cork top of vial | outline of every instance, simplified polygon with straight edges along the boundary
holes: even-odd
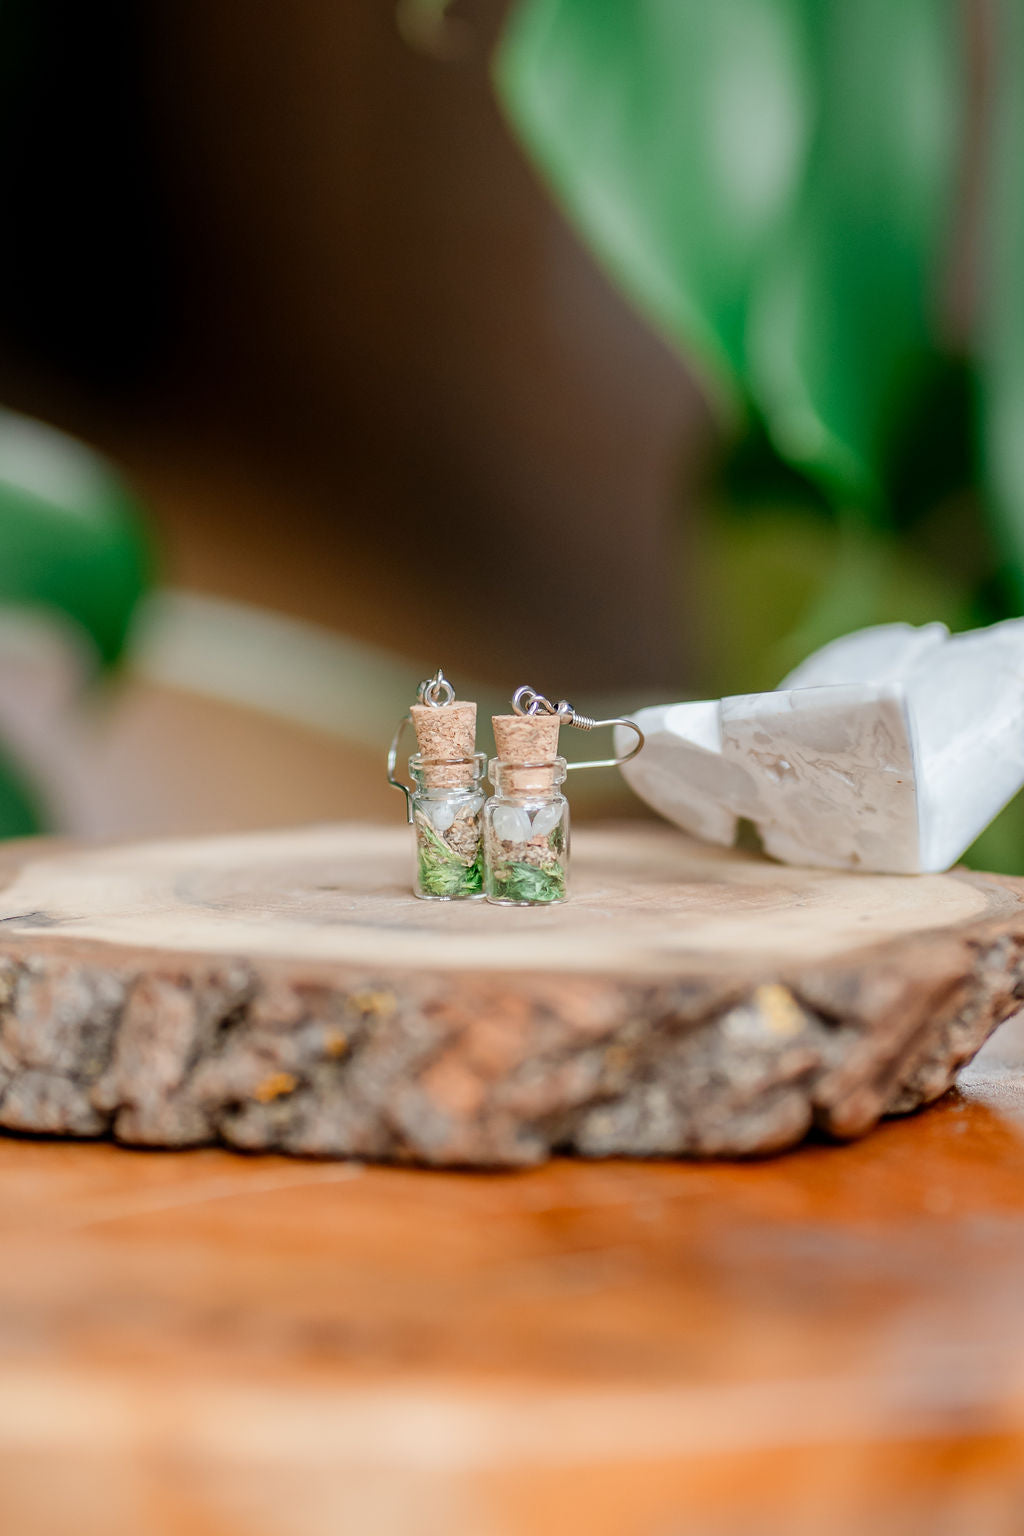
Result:
[[[493,715],[492,722],[498,760],[511,765],[503,774],[503,790],[513,794],[524,794],[549,791],[554,786],[554,775],[542,765],[553,764],[558,755],[558,740],[561,721],[557,714],[538,714]],[[516,766],[525,764],[536,765],[531,767]]]
[[[477,707],[474,701],[453,700],[444,704],[413,704],[410,713],[422,762],[424,783],[431,788],[465,787],[473,783]]]

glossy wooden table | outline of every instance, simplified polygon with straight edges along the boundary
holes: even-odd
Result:
[[[219,1152],[143,1153],[96,1145],[0,1139],[0,1530],[21,1536],[510,1536],[774,1536],[858,1532],[1018,1533],[1024,1521],[1024,1033],[1015,1022],[999,1034],[953,1096],[850,1147],[819,1146],[748,1166],[557,1162],[532,1173],[473,1175],[321,1164]]]

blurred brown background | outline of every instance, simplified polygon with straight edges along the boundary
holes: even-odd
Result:
[[[488,55],[504,7],[480,2],[450,30],[444,58],[404,39],[391,0],[181,1],[88,8],[45,0],[28,14],[7,108],[13,240],[0,258],[0,382],[6,401],[85,435],[125,465],[156,520],[166,583],[292,615],[408,657],[410,688],[425,663],[508,690],[522,680],[569,697],[682,695],[687,685],[686,556],[679,515],[698,465],[706,410],[682,368],[599,275],[531,174],[501,119],[488,82]],[[249,824],[395,809],[370,748],[145,676],[109,703],[82,759],[94,782],[76,819],[101,832]]]

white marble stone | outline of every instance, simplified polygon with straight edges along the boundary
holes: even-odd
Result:
[[[841,637],[816,650],[778,684],[778,690],[835,685],[846,683],[900,681],[928,654],[948,640],[950,633],[944,624],[936,622],[917,627],[899,622],[867,628]]]
[[[634,716],[648,738],[643,752],[621,770],[637,793],[668,819],[702,839],[730,845],[741,817],[755,824],[767,853],[788,863],[900,873],[942,870],[953,864],[1024,782],[1024,620],[1016,620],[954,637],[942,624],[877,626],[842,638],[809,657],[773,692],[644,709]],[[627,750],[632,737],[619,728],[618,749]]]

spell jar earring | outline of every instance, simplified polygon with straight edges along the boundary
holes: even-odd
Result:
[[[565,699],[556,704],[526,685],[516,690],[512,700],[513,714],[492,717],[497,756],[489,763],[488,776],[495,791],[484,806],[484,893],[489,903],[520,906],[545,905],[566,900],[569,851],[569,804],[561,788],[569,771],[619,765],[633,759],[644,745],[644,735],[633,721],[620,718],[598,721],[579,714]],[[569,764],[557,753],[560,726],[564,724],[586,731],[607,726],[627,727],[637,735],[634,747],[620,757]]]
[[[486,754],[475,752],[476,702],[456,700],[454,687],[441,670],[418,686],[417,701],[399,723],[389,749],[387,764],[388,782],[405,793],[408,822],[415,828],[414,894],[422,899],[442,901],[481,899],[483,892],[482,855],[482,816]],[[418,749],[408,760],[411,787],[396,777],[402,734],[410,724],[414,730]]]

